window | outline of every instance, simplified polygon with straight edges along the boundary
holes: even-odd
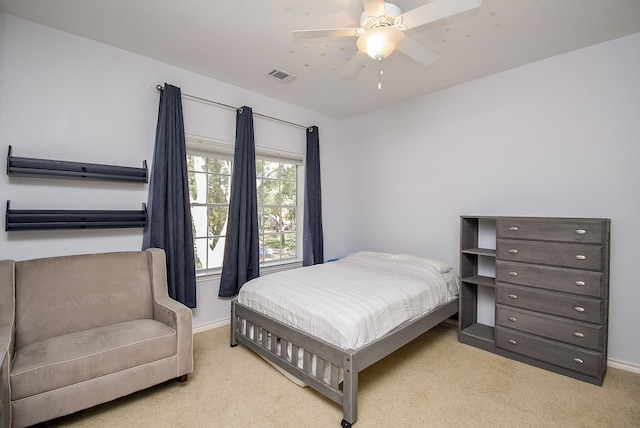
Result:
[[[297,165],[284,162],[277,162],[261,159],[256,159],[256,170],[259,226],[259,237],[260,259],[261,265],[270,262],[290,261],[297,258]]]
[[[194,238],[196,271],[197,274],[212,273],[221,268],[224,254],[224,241],[228,217],[231,176],[231,160],[187,154],[189,192],[191,201],[192,229]]]
[[[187,149],[188,177],[195,251],[196,272],[198,276],[219,273],[222,267],[229,207],[233,163],[232,156],[227,153],[212,153]],[[271,156],[261,156],[257,154],[256,166],[260,263],[261,267],[289,263],[300,260],[297,243],[301,243],[301,231],[298,227],[298,199],[298,182],[301,175],[300,161],[285,159],[278,159]]]

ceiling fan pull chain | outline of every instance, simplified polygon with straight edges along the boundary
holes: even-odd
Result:
[[[381,58],[378,60],[379,64],[379,68],[380,72],[379,73],[378,90],[381,90],[382,87],[381,82],[382,77],[383,73],[382,62],[382,58]]]

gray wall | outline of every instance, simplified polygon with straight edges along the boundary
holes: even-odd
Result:
[[[344,148],[344,183],[343,208],[345,253],[360,249],[413,252],[437,257],[458,265],[459,215],[494,215],[602,217],[611,219],[611,287],[609,358],[640,365],[640,335],[637,318],[640,290],[636,278],[640,181],[640,33],[514,69],[350,120],[350,142]]]

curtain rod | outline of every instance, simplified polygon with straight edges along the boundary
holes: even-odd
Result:
[[[219,106],[225,108],[238,111],[238,108],[233,106],[211,100],[199,97],[181,92],[182,96],[196,100],[201,101]],[[281,119],[266,115],[254,112],[253,114],[260,117],[279,122],[292,126],[311,131],[312,128]],[[155,88],[159,91],[163,91],[164,89],[163,85],[158,84]]]

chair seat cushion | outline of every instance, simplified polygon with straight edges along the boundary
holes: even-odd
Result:
[[[64,335],[36,342],[15,351],[10,377],[12,401],[71,385],[176,355],[177,349],[177,338],[176,331],[170,327],[152,319],[140,319]]]

